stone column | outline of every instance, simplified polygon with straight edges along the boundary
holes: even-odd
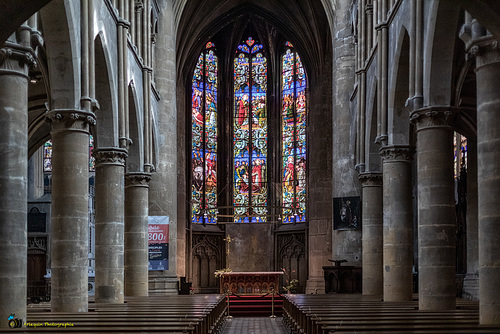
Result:
[[[28,87],[28,65],[35,63],[30,48],[25,48],[16,44],[6,43],[0,50],[0,115],[1,119],[0,130],[2,137],[0,144],[2,155],[0,166],[0,187],[1,191],[0,200],[0,330],[8,328],[8,317],[13,313],[16,319],[26,322],[27,256],[27,187],[28,139],[27,135],[28,117],[28,105],[27,101]]]
[[[330,28],[332,35],[332,57],[324,63],[322,74],[309,82],[309,87],[322,87],[322,89],[310,89],[310,103],[316,109],[308,114],[307,142],[314,150],[309,150],[308,163],[308,197],[307,208],[309,216],[308,245],[309,278],[307,284],[306,293],[324,293],[325,283],[323,266],[329,265],[328,259],[347,259],[352,266],[361,266],[361,230],[338,231],[333,229],[333,198],[359,196],[361,192],[356,165],[355,152],[351,138],[345,135],[352,132],[351,124],[352,118],[350,106],[350,100],[356,77],[355,47],[352,23],[349,18],[353,8],[351,2],[335,1],[335,11],[332,9],[333,2],[328,2],[327,10],[329,14],[335,12],[335,15],[329,15]]]
[[[383,265],[384,287],[383,296],[385,301],[407,301],[412,299],[413,285],[412,267],[413,263],[413,237],[412,204],[412,149],[408,146],[395,146],[386,146],[381,149],[381,153],[383,160]]]
[[[478,238],[478,217],[477,168],[477,142],[475,138],[467,138],[467,201],[466,222],[467,244],[467,274],[464,280],[462,298],[472,300],[479,300],[479,258],[478,251],[479,247]]]
[[[148,296],[148,200],[149,188],[148,184],[151,178],[151,174],[147,173],[127,173],[125,181],[125,257],[124,261],[125,269],[125,296]]]
[[[363,295],[383,295],[383,210],[382,173],[363,173],[359,176],[362,186],[362,282]]]
[[[156,124],[158,132],[162,134],[159,144],[156,148],[155,159],[151,160],[153,147],[152,142],[151,113],[150,104],[146,103],[151,96],[150,92],[142,96],[149,96],[144,100],[144,172],[154,171],[149,190],[149,216],[169,216],[169,269],[165,271],[153,271],[149,273],[150,285],[149,294],[178,294],[177,285],[178,277],[184,277],[190,274],[186,267],[190,260],[186,258],[188,245],[186,238],[187,205],[185,179],[187,167],[183,165],[188,150],[183,139],[187,128],[182,120],[186,117],[183,112],[177,112],[177,105],[172,98],[163,98],[158,101],[157,107],[165,117],[159,118]],[[174,3],[166,1],[157,2],[160,8],[159,17],[157,48],[158,53],[163,55],[157,59],[155,70],[156,88],[161,96],[177,97],[184,96],[182,90],[177,91],[176,62],[176,36]],[[150,82],[150,76],[144,72],[150,69],[143,68],[144,83]],[[136,20],[138,29],[142,21],[142,11],[148,11],[145,6],[140,13],[141,18]],[[137,47],[141,50],[142,40],[141,34],[138,33]]]
[[[411,120],[416,123],[417,141],[418,212],[419,300],[419,309],[424,310],[434,310],[455,309],[456,303],[456,225],[454,195],[453,164],[453,131],[450,125],[453,114],[448,108],[436,108],[429,107],[412,112]]]
[[[98,148],[93,152],[96,158],[95,195],[95,235],[95,280],[96,284],[95,299],[96,303],[123,303],[124,299],[124,177],[125,161],[127,154],[125,149],[112,147],[108,148]]]
[[[49,112],[47,119],[52,125],[51,133],[53,150],[52,161],[52,193],[51,244],[51,308],[52,312],[86,312],[88,308],[88,281],[89,221],[88,203],[89,187],[89,125],[95,124],[95,117],[93,113],[82,110],[57,109]]]
[[[500,195],[500,167],[498,163],[500,159],[500,129],[498,125],[500,121],[500,93],[498,89],[500,82],[500,53],[497,41],[489,37],[478,40],[472,50],[476,56],[477,100],[477,152],[478,200],[479,248],[479,284],[480,324],[500,324],[500,291],[499,287],[500,277],[500,206],[498,202]]]

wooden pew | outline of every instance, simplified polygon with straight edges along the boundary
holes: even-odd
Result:
[[[479,308],[477,302],[457,300],[457,309],[448,311],[418,311],[418,301],[400,302],[382,302],[380,298],[358,295],[286,295],[283,302],[283,315],[284,323],[295,333],[319,334],[330,333],[425,333],[500,333],[500,326],[479,326]]]
[[[135,332],[194,333],[192,334],[218,333],[222,327],[226,305],[223,296],[213,295],[173,296],[162,296],[126,298],[126,302],[122,304],[103,304],[89,303],[89,312],[76,313],[50,312],[50,304],[46,303],[28,308],[27,323],[34,326],[41,323],[41,327],[31,328],[34,332],[52,332],[57,331],[80,332],[117,332],[122,333]],[[56,327],[57,324],[71,324],[72,326],[61,328]],[[25,327],[23,329],[30,331],[30,327]]]

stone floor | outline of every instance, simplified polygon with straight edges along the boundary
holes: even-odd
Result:
[[[262,317],[241,317],[237,318],[227,319],[223,329],[222,334],[287,334],[288,332],[284,326],[281,317],[276,318]]]

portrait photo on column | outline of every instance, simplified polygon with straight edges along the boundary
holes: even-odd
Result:
[[[333,198],[333,218],[334,230],[354,230],[361,229],[361,199],[358,195],[354,197],[339,197]]]

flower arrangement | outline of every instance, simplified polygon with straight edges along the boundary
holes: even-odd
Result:
[[[287,272],[285,268],[282,268],[282,270],[286,276],[285,284],[287,284],[282,288],[286,291],[290,293],[295,293],[297,288],[299,286],[299,282],[298,279],[291,279],[291,274],[295,272],[295,270],[290,271],[292,272]]]
[[[299,281],[296,279],[292,279],[287,285],[283,287],[285,291],[292,293],[295,293],[297,288],[299,284]]]
[[[232,272],[232,270],[228,268],[222,268],[224,269],[219,269],[214,272],[215,277],[218,278],[222,276],[227,273]]]

